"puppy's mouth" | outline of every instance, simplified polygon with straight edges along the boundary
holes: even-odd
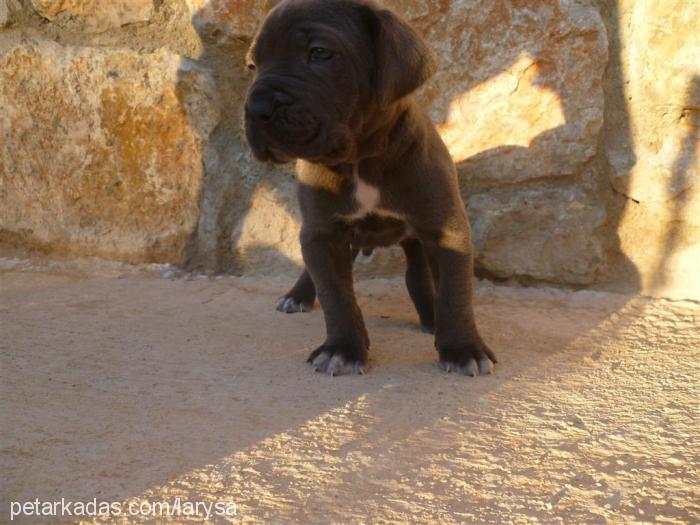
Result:
[[[261,161],[282,164],[297,159],[302,159],[314,162],[332,162],[345,156],[350,149],[350,132],[346,125],[332,123],[327,124],[307,112],[291,108],[287,111],[279,111],[268,121],[257,121],[246,114],[245,119],[246,137],[256,159]]]

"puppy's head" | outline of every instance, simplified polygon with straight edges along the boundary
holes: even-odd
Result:
[[[434,67],[430,51],[411,27],[391,12],[376,5],[370,0],[284,0],[267,16],[248,53],[248,67],[256,73],[248,93],[245,108],[245,125],[247,139],[256,157],[262,161],[285,162],[298,158],[331,165],[352,160],[360,124],[367,115],[392,104],[413,92],[431,76]]]

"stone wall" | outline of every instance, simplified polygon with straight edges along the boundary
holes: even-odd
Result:
[[[700,2],[681,0],[647,1],[619,0],[606,2],[604,7],[613,53],[606,85],[606,125],[601,139],[607,179],[613,192],[626,200],[617,224],[620,252],[627,257],[629,267],[637,272],[639,287],[649,294],[700,298],[700,33],[693,21],[700,19]]]
[[[690,22],[700,17],[700,3],[679,0],[659,2],[624,0],[385,0],[424,34],[439,58],[439,72],[419,94],[453,154],[472,221],[479,274],[499,280],[635,290],[673,296],[700,297],[700,201],[698,155],[700,76],[700,38]],[[292,170],[253,163],[241,133],[241,105],[249,77],[242,64],[247,46],[272,0],[0,0],[0,137],[0,246],[17,245],[67,256],[94,255],[128,261],[172,262],[204,271],[241,273],[286,271],[301,265]],[[358,263],[358,271],[365,275],[400,272],[402,264],[396,251],[386,250]]]

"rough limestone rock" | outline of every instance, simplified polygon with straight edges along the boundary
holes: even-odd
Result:
[[[0,188],[0,239],[72,255],[95,255],[131,261],[181,261],[184,248],[198,220],[200,190],[203,176],[202,159],[203,143],[219,119],[211,78],[193,63],[165,50],[143,55],[132,51],[74,47],[66,48],[50,41],[20,43],[0,55]]]
[[[613,126],[604,151],[612,168],[610,183],[617,192],[628,197],[628,203],[621,221],[619,231],[622,249],[639,271],[642,290],[659,295],[681,297],[700,297],[700,32],[692,21],[700,20],[700,3],[681,0],[667,0],[663,2],[635,2],[631,0],[621,0],[619,4],[621,56],[619,69],[623,82],[627,125]]]
[[[606,212],[591,202],[582,191],[568,189],[535,189],[516,192],[497,192],[477,195],[470,199],[468,209],[472,219],[473,240],[477,256],[477,263],[492,276],[501,279],[507,279],[514,276],[525,277],[540,281],[576,284],[589,284],[604,256],[601,245],[596,239],[594,233],[606,220]]]
[[[22,5],[20,4],[20,0],[0,0],[0,29],[11,25],[16,18],[18,13],[22,10]]]
[[[60,17],[77,19],[86,31],[98,33],[132,23],[149,21],[154,13],[154,0],[31,0],[32,5],[38,14],[50,20],[55,20]]]
[[[554,0],[499,0],[407,1],[391,0],[386,3],[405,15],[427,39],[438,60],[438,73],[423,92],[423,100],[431,106],[431,114],[462,173],[490,185],[519,182],[546,177],[559,177],[577,174],[581,165],[593,157],[603,119],[603,102],[602,78],[607,61],[607,37],[605,27],[597,10],[588,1]]]
[[[593,283],[605,261],[604,247],[596,229],[607,219],[603,199],[595,199],[570,179],[580,176],[583,166],[595,156],[604,114],[603,76],[608,58],[607,32],[598,11],[590,2],[572,2],[567,0],[421,1],[388,0],[386,4],[405,15],[428,41],[438,60],[437,74],[418,96],[430,107],[432,117],[457,164],[474,231],[477,267],[486,273],[503,279],[512,277],[575,284]],[[551,191],[538,189],[536,182],[519,190],[501,191],[505,186],[549,179],[553,182],[561,178],[561,187]]]
[[[185,0],[192,14],[192,22],[197,30],[203,37],[215,40],[240,39],[249,39],[253,37],[268,10],[280,0]]]
[[[10,15],[9,6],[7,0],[0,0],[0,28],[7,26],[11,22]]]

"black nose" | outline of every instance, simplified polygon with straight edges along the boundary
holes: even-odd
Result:
[[[276,110],[280,107],[291,103],[291,97],[284,93],[261,88],[257,88],[251,92],[246,106],[246,110],[251,118],[265,122],[271,120]]]

